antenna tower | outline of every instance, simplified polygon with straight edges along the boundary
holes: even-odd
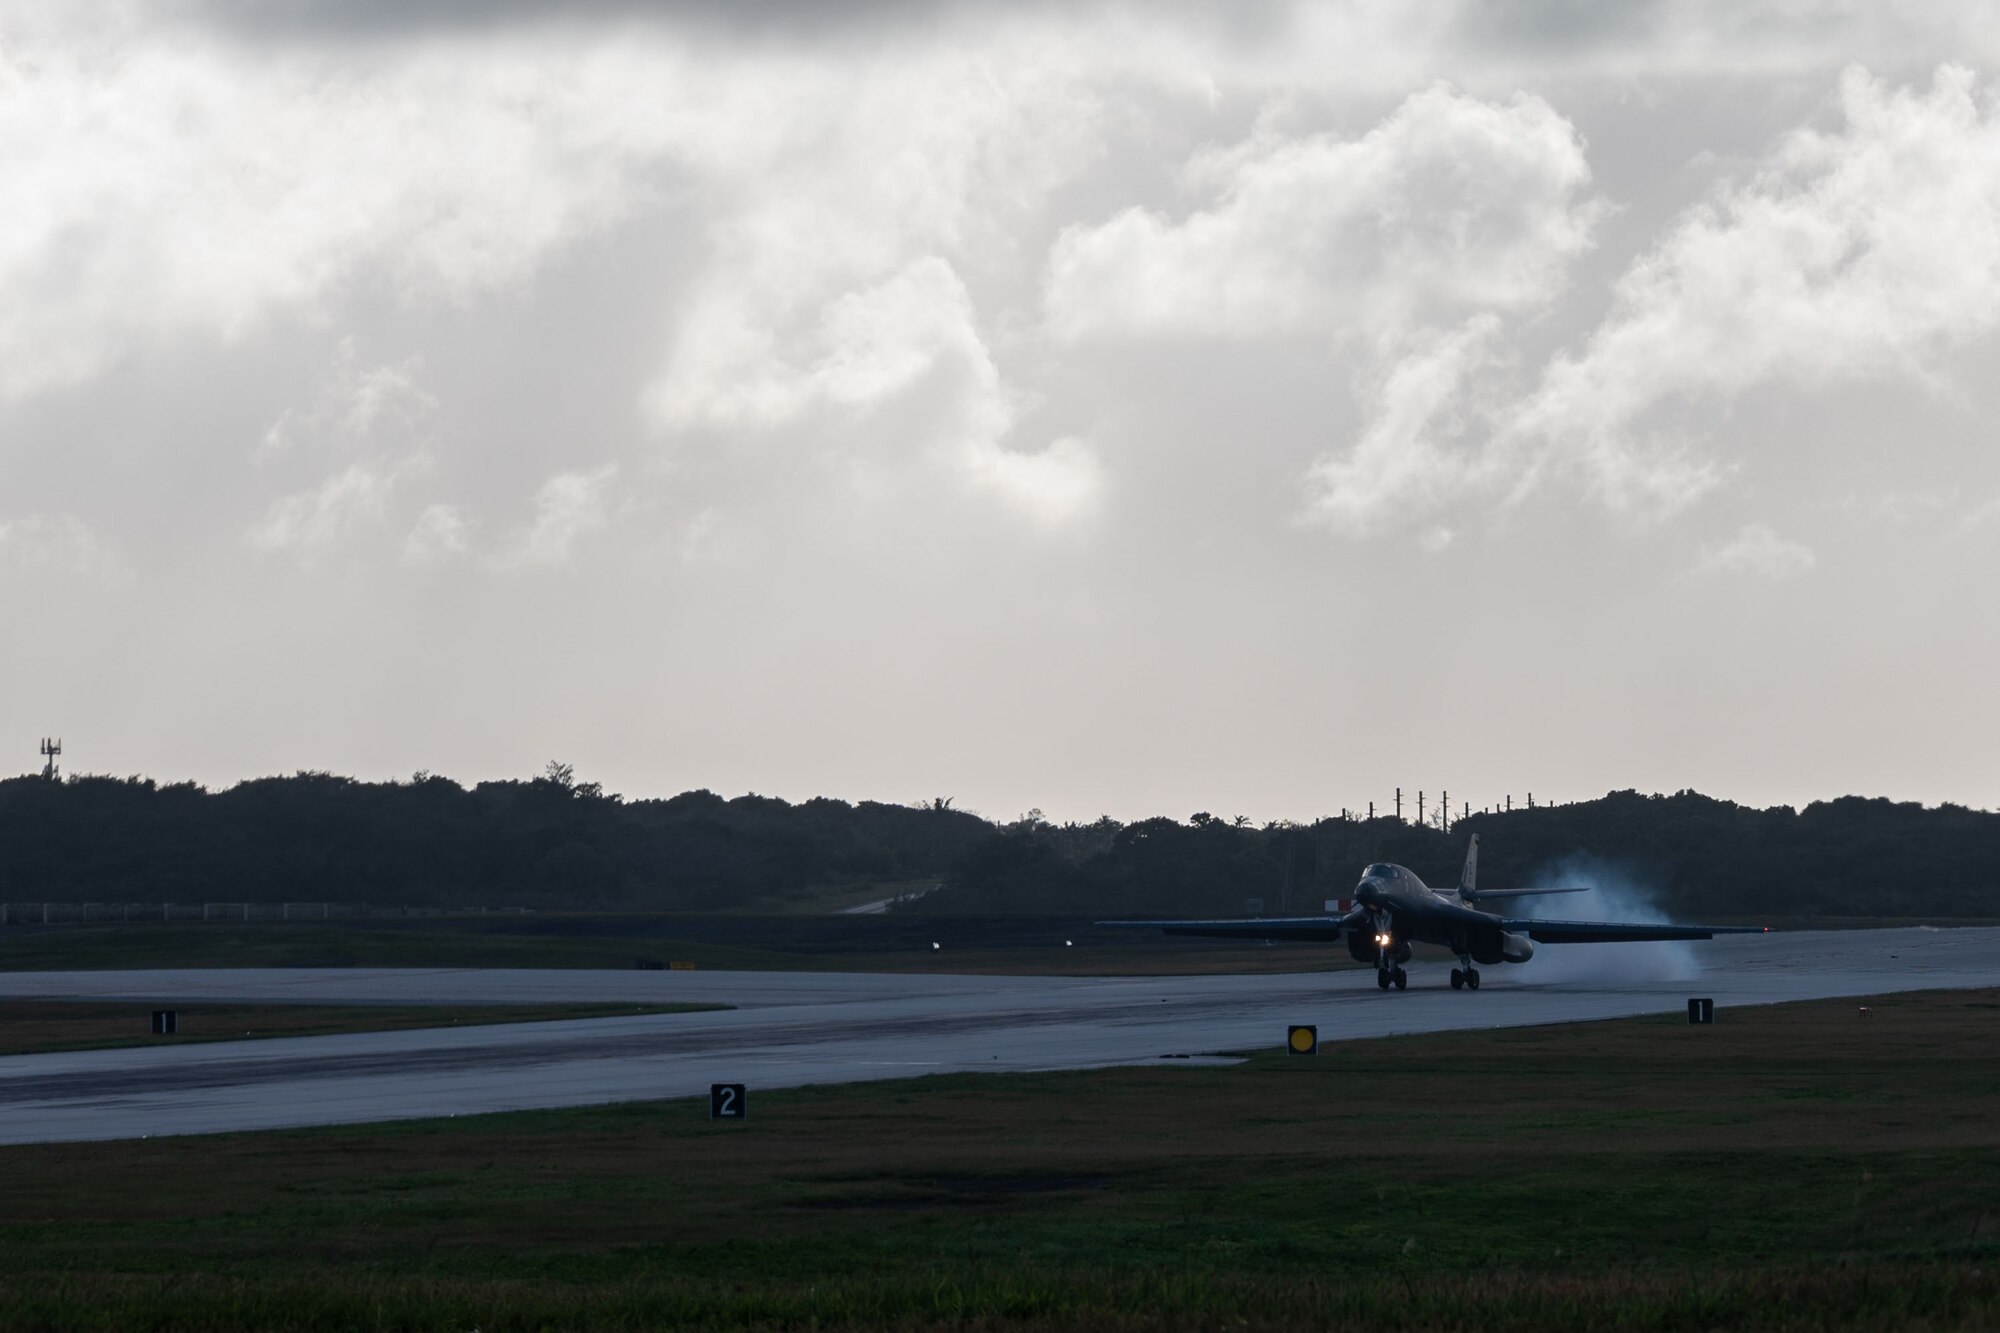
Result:
[[[54,739],[43,738],[40,745],[40,753],[45,757],[44,778],[51,781],[55,780],[58,772],[56,760],[62,754],[62,743],[60,738]]]

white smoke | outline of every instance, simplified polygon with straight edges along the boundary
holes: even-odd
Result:
[[[1619,865],[1580,853],[1549,864],[1534,875],[1530,883],[1552,887],[1586,886],[1591,892],[1519,899],[1518,915],[1542,919],[1647,924],[1670,924],[1666,914],[1653,902],[1653,893]],[[1692,980],[1702,971],[1691,944],[1683,940],[1594,944],[1537,944],[1534,957],[1524,966],[1523,980],[1540,983]]]

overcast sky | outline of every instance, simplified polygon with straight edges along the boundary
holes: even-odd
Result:
[[[230,782],[310,767],[367,777],[528,777],[553,758],[631,798],[690,789],[910,801],[940,795],[995,818],[1227,814],[1304,819],[1423,788],[1460,804],[1692,788],[1761,806],[1855,793],[2000,806],[2000,449],[2000,19],[1976,4],[1329,4],[533,3],[197,0],[0,4],[0,706],[11,773],[60,733],[71,770]]]

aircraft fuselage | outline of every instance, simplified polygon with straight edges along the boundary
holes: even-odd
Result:
[[[1346,931],[1347,948],[1354,959],[1386,968],[1409,960],[1412,943],[1436,944],[1478,964],[1523,963],[1533,957],[1534,944],[1524,936],[1507,930],[1502,917],[1466,906],[1455,891],[1433,890],[1417,874],[1399,865],[1380,863],[1368,867],[1355,891],[1353,901],[1358,914],[1365,913],[1365,919]]]

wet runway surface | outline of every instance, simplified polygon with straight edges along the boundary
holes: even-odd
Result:
[[[1518,1026],[1681,1010],[1689,996],[1713,996],[1721,1023],[1732,1006],[1921,989],[2000,986],[2000,929],[1910,929],[1727,937],[1695,945],[1546,947],[1528,966],[1483,968],[1480,992],[1450,991],[1447,962],[1413,966],[1409,991],[1378,992],[1368,970],[1195,977],[1101,978],[888,974],[374,969],[0,973],[0,997],[127,1001],[140,1008],[202,1002],[465,1004],[504,1002],[708,1002],[737,1006],[731,1011],[136,1048],[0,1058],[0,1143],[101,1139],[398,1119],[706,1094],[710,1082],[743,1082],[755,1089],[949,1072],[1081,1068],[1279,1046],[1288,1023],[1316,1023],[1323,1041],[1467,1028]],[[1299,948],[1301,968],[1326,955]]]

